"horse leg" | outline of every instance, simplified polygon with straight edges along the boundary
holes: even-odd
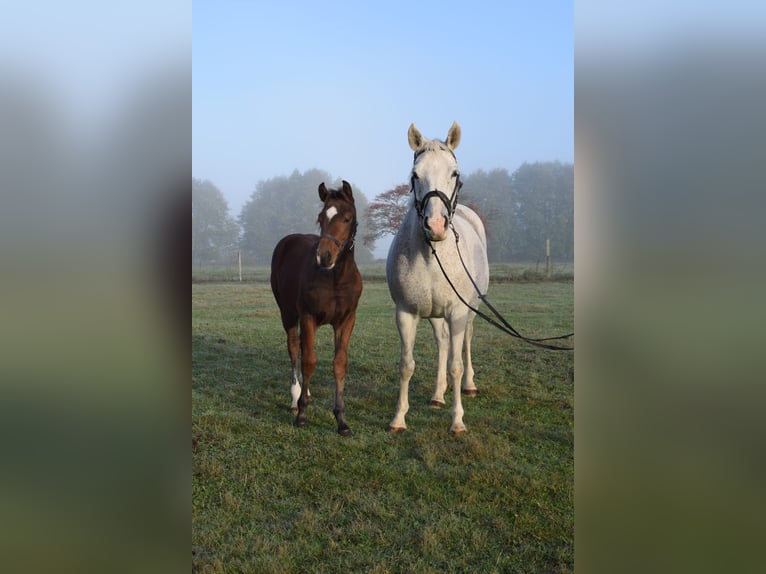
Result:
[[[445,404],[444,394],[447,386],[447,380],[446,369],[449,346],[449,331],[446,323],[443,318],[429,318],[431,324],[438,351],[437,360],[437,370],[434,394],[430,401],[430,405],[435,408],[442,408]]]
[[[345,323],[335,328],[335,351],[333,365],[333,370],[336,384],[334,412],[338,427],[338,433],[344,436],[350,436],[353,434],[346,421],[345,416],[345,405],[343,396],[348,360],[348,345],[355,321],[355,317],[353,314]]]
[[[461,400],[461,392],[460,385],[463,374],[462,349],[465,336],[467,317],[466,313],[455,317],[454,313],[448,320],[450,331],[450,342],[448,362],[448,376],[453,388],[454,394],[452,413],[453,420],[449,431],[454,434],[457,434],[468,431],[463,421],[463,410]]]
[[[408,396],[408,386],[415,368],[415,363],[413,355],[413,350],[419,317],[397,308],[396,315],[396,321],[401,343],[401,350],[399,366],[400,372],[400,391],[396,414],[390,425],[390,430],[395,432],[406,430],[405,416],[409,409]]]
[[[315,370],[317,362],[314,346],[316,327],[316,323],[312,317],[301,317],[300,337],[302,365],[302,373],[303,383],[298,401],[298,413],[295,420],[295,426],[300,427],[306,426],[307,422],[307,414],[308,392],[311,378]]]
[[[465,368],[462,389],[462,393],[468,396],[474,397],[478,395],[478,389],[475,384],[474,379],[474,370],[472,366],[471,349],[471,344],[473,332],[473,321],[475,316],[471,313],[468,318],[466,325],[464,341],[463,345],[465,357]]]
[[[292,398],[291,409],[296,415],[298,411],[298,401],[301,391],[300,375],[298,362],[300,355],[300,337],[297,324],[287,329],[287,341],[288,353],[290,357],[292,370],[292,384],[290,389]]]

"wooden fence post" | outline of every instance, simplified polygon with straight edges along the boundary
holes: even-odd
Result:
[[[242,282],[242,267],[241,254],[241,250],[238,250],[238,263],[239,277],[239,281]]]
[[[550,246],[550,239],[546,239],[546,268],[547,278],[551,279],[551,269]]]

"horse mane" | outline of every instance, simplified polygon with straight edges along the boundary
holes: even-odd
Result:
[[[328,193],[331,198],[336,199],[340,198],[342,189],[339,189],[327,188]]]
[[[414,153],[414,160],[423,153],[430,151],[445,151],[451,154],[455,158],[453,150],[448,147],[445,142],[437,139],[433,139],[429,140],[425,140],[423,144]]]

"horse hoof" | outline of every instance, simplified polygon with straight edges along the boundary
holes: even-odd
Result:
[[[347,427],[346,428],[338,429],[338,433],[342,436],[345,437],[349,437],[353,435],[353,433],[351,429]]]
[[[291,407],[291,410],[294,415],[297,415],[298,411],[298,407],[297,406],[295,407]]]
[[[434,400],[432,399],[429,404],[433,409],[441,409],[445,406],[445,402]]]
[[[454,436],[456,436],[467,432],[467,428],[464,426],[462,427],[457,428],[453,429],[450,429],[450,434]]]
[[[406,429],[406,427],[396,427],[390,426],[388,429],[390,432],[395,434],[396,433],[404,432]]]
[[[479,393],[478,389],[462,389],[461,392],[464,395],[471,397],[476,397]]]
[[[302,428],[307,426],[307,424],[308,424],[306,419],[296,419],[295,423],[294,421],[294,426],[298,428]]]

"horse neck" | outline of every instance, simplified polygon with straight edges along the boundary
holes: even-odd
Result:
[[[344,248],[344,251],[339,256],[333,269],[333,274],[338,278],[342,278],[347,271],[356,267],[354,253],[353,249]]]

